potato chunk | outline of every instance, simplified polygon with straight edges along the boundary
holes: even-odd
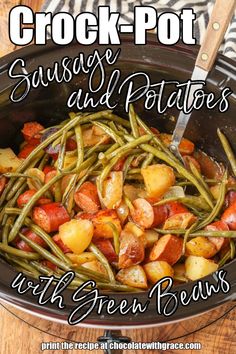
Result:
[[[141,169],[141,173],[144,179],[145,186],[149,197],[154,198],[158,198],[162,197],[175,182],[175,176],[172,168],[164,164],[155,164]]]
[[[133,265],[137,265],[143,261],[145,255],[144,250],[144,245],[141,239],[133,234],[132,233],[128,233],[122,232],[122,235],[120,243],[119,261],[118,264],[119,268],[127,268]]]
[[[115,171],[110,173],[109,177],[104,181],[104,196],[102,200],[106,208],[111,209],[113,209],[119,206],[121,202],[122,198],[123,190],[123,172],[119,171]]]
[[[72,250],[72,252],[76,254],[80,254],[87,249],[92,239],[93,235],[94,228],[92,222],[88,220],[78,220],[74,219],[70,221],[65,223],[59,227],[59,235],[63,243]]]
[[[180,213],[173,215],[166,220],[163,227],[164,230],[171,230],[182,229],[186,229],[192,225],[196,220],[197,219],[192,213],[188,212],[183,212],[185,213]]]
[[[21,163],[21,161],[15,154],[10,147],[5,149],[0,149],[0,174],[3,174],[9,172],[14,172],[17,170]]]
[[[202,257],[207,258],[211,258],[217,253],[217,249],[215,246],[208,238],[199,236],[199,237],[192,238],[191,240],[186,243],[186,255],[190,255]]]
[[[187,257],[186,261],[185,262],[186,273],[185,274],[188,279],[192,280],[196,280],[208,275],[214,272],[218,269],[218,265],[211,260],[206,259],[203,257],[199,257],[191,255],[192,256]]]
[[[150,262],[145,264],[143,267],[148,279],[151,283],[155,283],[164,277],[168,276],[173,277],[174,273],[174,271],[172,267],[165,261],[153,261],[155,262]]]
[[[142,266],[138,265],[135,265],[125,269],[121,269],[117,274],[116,279],[120,282],[126,285],[143,289],[146,289],[147,287],[147,278]]]

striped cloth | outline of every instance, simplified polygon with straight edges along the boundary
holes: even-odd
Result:
[[[138,6],[142,5],[155,7],[159,13],[166,11],[180,12],[184,8],[193,8],[197,18],[195,22],[195,37],[200,44],[201,44],[206,28],[215,0],[46,0],[41,11],[49,11],[54,14],[58,12],[69,12],[74,16],[82,12],[89,12],[96,13],[99,5],[109,5],[112,11],[121,13],[120,23],[133,23],[133,12],[134,6]],[[236,60],[236,13],[227,32],[224,41],[221,47],[221,52],[225,55]]]

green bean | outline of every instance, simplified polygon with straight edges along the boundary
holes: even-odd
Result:
[[[19,189],[15,195],[12,199],[8,201],[1,211],[0,216],[0,223],[2,222],[4,225],[6,221],[5,217],[4,213],[5,215],[5,208],[8,207],[14,207],[17,201],[18,197],[22,194],[26,187],[26,183],[24,183]]]
[[[58,175],[57,175],[53,178],[38,191],[35,194],[30,200],[24,207],[22,210],[22,212],[17,219],[9,235],[9,239],[14,239],[15,236],[19,231],[23,223],[25,218],[29,213],[34,205],[41,196],[53,185],[62,178],[64,174],[68,174],[68,172],[63,172],[62,174]],[[81,164],[79,168],[75,172],[78,173],[89,166],[90,164],[94,163],[94,162],[96,158],[95,157],[91,157]]]
[[[29,228],[44,240],[46,244],[47,244],[54,254],[64,262],[69,265],[73,264],[72,263],[71,261],[63,252],[57,245],[53,240],[51,236],[49,235],[37,225],[34,224],[31,220],[31,219],[26,217],[24,223]],[[20,215],[21,214],[21,210],[16,208],[8,208],[6,211],[7,213],[12,214]],[[8,241],[10,242],[14,241],[9,236]]]
[[[93,121],[93,125],[94,125],[100,128],[108,135],[117,143],[121,146],[125,143],[124,142],[122,138],[118,135],[117,135],[115,131],[114,131],[109,127],[104,124],[103,124],[99,122],[95,121],[94,123]]]
[[[139,130],[137,122],[137,115],[134,110],[134,108],[132,104],[130,104],[129,107],[129,117],[132,133],[132,135],[136,138],[140,137]]]
[[[61,173],[64,166],[65,155],[66,149],[67,135],[67,131],[63,131],[60,143],[60,149],[58,158],[57,163],[57,171]]]
[[[24,269],[28,271],[33,274],[34,274],[35,277],[39,277],[40,275],[40,273],[36,270],[35,269],[35,268],[30,265],[32,264],[27,263],[27,262],[20,259],[19,259],[9,256],[9,260],[18,265]]]
[[[100,262],[102,263],[106,270],[110,281],[111,283],[115,283],[115,278],[113,272],[107,259],[99,249],[92,243],[91,243],[88,248],[88,250],[95,254],[95,255]]]
[[[197,224],[197,222],[195,222],[195,223],[191,225],[189,229],[187,230],[186,231],[184,235],[183,243],[182,254],[183,255],[185,254],[186,244],[188,240],[189,236],[196,226]]]
[[[32,252],[26,252],[15,248],[8,245],[6,245],[0,242],[0,250],[15,256],[18,257],[25,259],[29,259],[36,260],[41,258],[41,257],[38,253]]]
[[[190,234],[190,237],[204,236],[205,237],[217,237],[232,238],[236,238],[236,231],[220,231],[202,230],[197,230],[199,231],[194,231],[194,232]]]
[[[38,169],[43,170],[44,166],[45,167],[49,160],[49,155],[45,154],[40,162],[39,167],[38,165]]]
[[[235,255],[235,245],[234,240],[231,239],[230,242],[230,247],[231,255],[231,259],[234,259]]]
[[[183,204],[191,205],[195,208],[196,208],[208,211],[210,210],[209,206],[201,196],[197,196],[187,195],[184,197],[174,197],[163,199],[153,205],[161,205],[165,204],[169,202],[175,201],[179,201]]]
[[[212,199],[213,197],[213,196],[210,189],[209,188],[209,187],[205,181],[203,177],[199,171],[194,164],[190,161],[189,163],[190,167],[192,173],[203,187],[204,187],[206,191],[209,195]]]
[[[173,234],[180,235],[185,234],[186,230],[185,229],[181,229],[171,230],[170,229],[166,230],[155,228],[154,229],[155,231],[161,234]]]
[[[132,149],[137,146],[142,142],[147,141],[149,141],[152,137],[148,135],[145,135],[121,147],[120,149],[117,149],[117,155],[106,165],[98,179],[98,189],[102,197],[103,195],[103,183],[109,174],[113,166],[117,163],[120,158],[124,156]]]
[[[220,140],[226,155],[229,161],[233,172],[236,177],[236,159],[233,151],[226,137],[221,131],[218,127],[217,132],[218,136]]]
[[[141,166],[141,168],[145,168],[151,164],[154,158],[153,154],[149,153],[146,157]]]
[[[105,111],[108,113],[104,114],[103,114],[107,120],[108,119],[114,121],[116,123],[121,124],[119,125],[123,126],[127,128],[130,128],[130,123],[129,121],[118,116],[110,112],[111,111]]]
[[[132,162],[134,158],[134,155],[129,155],[131,156],[128,156],[124,164],[123,171],[123,179],[125,180],[127,176],[128,172],[129,169]]]
[[[198,181],[195,176],[194,176],[187,170],[176,160],[172,160],[168,155],[161,151],[147,144],[141,144],[140,146],[144,151],[152,153],[155,156],[161,160],[165,161],[169,165],[174,168],[187,179],[197,188],[199,192],[203,197],[204,198],[211,208],[213,208],[213,204],[211,198],[206,191]]]
[[[44,259],[46,259],[54,264],[60,268],[61,268],[66,271],[71,270],[71,269],[68,264],[65,263],[60,259],[30,239],[26,237],[26,236],[19,232],[19,235],[23,241],[24,240],[34,251],[36,251],[38,255],[39,255]]]
[[[113,235],[113,239],[114,247],[116,254],[119,255],[120,246],[119,237],[119,233],[117,228],[115,224],[111,222],[106,223],[112,228]]]
[[[31,261],[30,263],[36,270],[40,272],[40,274],[51,275],[53,275],[53,270],[47,267],[41,263],[40,263],[36,261]]]
[[[226,171],[223,177],[222,183],[220,187],[219,196],[219,197],[214,207],[208,217],[199,224],[197,228],[200,229],[211,223],[218,215],[223,206],[225,198],[226,189],[227,177],[227,171]]]
[[[178,160],[165,145],[156,135],[154,135],[150,128],[138,117],[137,116],[137,121],[140,127],[143,128],[146,134],[149,134],[153,136],[153,140],[155,144],[173,160],[175,161],[179,161]]]
[[[2,243],[6,245],[8,244],[8,235],[12,225],[15,219],[15,216],[12,216],[8,217],[4,225],[4,227],[2,233]]]
[[[98,272],[90,269],[88,269],[82,266],[77,266],[77,265],[74,267],[76,271],[81,272],[79,273],[83,274],[91,279],[98,281],[107,282],[109,282],[108,277],[104,274]]]
[[[229,250],[222,258],[218,263],[219,268],[223,267],[227,261],[231,258],[231,250]]]
[[[84,159],[84,147],[82,131],[80,124],[75,127],[75,132],[77,147],[77,162],[76,166],[78,167],[83,163]]]

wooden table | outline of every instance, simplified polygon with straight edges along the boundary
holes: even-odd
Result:
[[[36,319],[35,317],[31,316],[2,303],[0,307],[0,330],[1,336],[0,353],[9,354],[32,354],[40,353],[41,343],[50,341],[55,342],[59,342],[63,341],[60,337],[75,341],[94,341],[103,334],[103,330],[87,329],[83,329],[76,327],[72,327],[55,324],[49,321]],[[175,341],[192,342],[201,342],[202,346],[201,354],[226,354],[236,352],[236,341],[235,337],[236,327],[236,313],[235,309],[229,312],[222,318],[203,329],[187,336]],[[39,10],[43,0],[0,0],[0,36],[1,40],[0,51],[1,56],[16,49],[14,45],[9,42],[8,35],[8,29],[7,22],[9,10],[14,6],[21,4],[29,5],[35,10]],[[165,334],[170,330],[167,328],[163,329],[153,328],[146,330],[140,330],[124,331],[123,334],[130,336],[133,340],[145,342],[155,340],[165,339]],[[228,304],[223,310],[213,310],[210,315],[201,316],[197,319],[193,319],[185,325],[186,330],[190,324],[191,326],[191,321],[198,323],[200,327],[209,322],[210,318],[214,319],[228,311],[232,308],[232,304]],[[77,353],[82,351],[57,351],[51,350],[45,352],[50,354],[57,353]],[[181,351],[168,351],[168,354],[173,353],[181,353]],[[180,324],[178,328],[184,328],[184,324]],[[91,353],[88,351],[83,351],[83,353]],[[194,351],[188,350],[188,354]]]

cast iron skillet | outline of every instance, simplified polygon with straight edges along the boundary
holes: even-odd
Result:
[[[25,57],[28,73],[41,65],[47,67],[55,61],[59,61],[63,56],[75,57],[79,52],[83,52],[87,55],[98,49],[101,53],[105,51],[105,46],[81,46],[75,43],[65,47],[55,46],[50,40],[46,46],[30,46],[6,56],[0,59],[0,147],[12,146],[14,149],[20,141],[20,130],[24,121],[37,120],[50,125],[61,119],[65,119],[65,115],[67,111],[65,103],[69,93],[86,84],[85,77],[79,76],[66,85],[51,84],[48,88],[33,90],[24,102],[17,104],[12,104],[9,100],[9,89],[17,82],[8,78],[7,71],[9,64],[18,57]],[[197,52],[199,48],[194,46],[177,45],[173,47],[159,46],[154,35],[148,35],[148,44],[144,46],[134,46],[132,39],[129,35],[122,36],[121,54],[117,65],[124,75],[140,70],[148,73],[154,82],[164,79],[185,81],[190,78]],[[235,62],[219,55],[216,64],[207,81],[207,90],[217,93],[224,87],[229,86],[234,93],[230,98],[230,109],[226,114],[220,114],[218,110],[212,111],[202,110],[194,113],[185,136],[194,141],[196,145],[219,160],[225,161],[225,157],[216,135],[216,127],[224,129],[236,152],[236,120],[236,81]],[[155,298],[152,299],[147,312],[140,315],[130,315],[122,316],[118,314],[108,316],[105,312],[99,316],[93,311],[83,324],[111,328],[158,325],[180,320],[205,312],[235,297],[236,291],[236,276],[235,271],[236,259],[224,267],[227,272],[227,279],[231,285],[231,291],[226,295],[221,292],[213,296],[207,301],[200,300],[192,303],[188,306],[180,306],[171,318],[156,314]],[[9,286],[17,273],[11,266],[1,260],[0,265],[0,297],[10,303],[35,313],[55,320],[66,321],[68,314],[76,306],[72,303],[70,290],[64,291],[65,308],[60,310],[54,305],[50,304],[39,306],[35,297],[28,293],[20,296]],[[173,120],[168,119],[168,115],[161,116],[156,114],[155,110],[146,113],[139,102],[136,107],[141,117],[151,126],[156,126],[162,131],[172,131],[174,126]],[[113,293],[112,297],[118,302],[125,297],[130,303],[135,296],[144,304],[147,299],[147,293],[125,294]],[[184,289],[191,293],[194,282],[175,287],[175,291]],[[213,276],[209,275],[204,279],[211,283],[215,283]],[[174,110],[167,113],[177,116],[178,112]],[[123,103],[119,102],[120,111]],[[119,48],[113,45],[114,50]],[[111,69],[107,68],[107,73]]]

